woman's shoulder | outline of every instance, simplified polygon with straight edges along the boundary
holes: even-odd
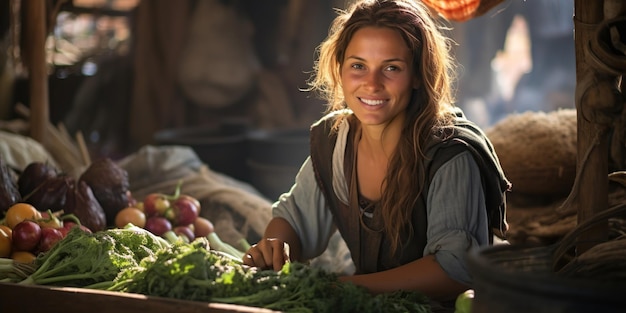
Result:
[[[315,127],[321,124],[328,123],[329,121],[331,125],[336,121],[339,119],[344,119],[348,117],[349,116],[353,115],[353,112],[349,109],[340,109],[342,110],[337,110],[329,112],[324,115],[319,119],[313,123],[312,127]]]
[[[339,133],[340,129],[344,128],[348,129],[351,127],[347,124],[353,124],[355,119],[352,111],[348,109],[343,109],[341,110],[337,110],[326,114],[312,124],[311,129],[311,134],[322,133],[329,135],[335,134]],[[347,120],[347,123],[343,122]]]

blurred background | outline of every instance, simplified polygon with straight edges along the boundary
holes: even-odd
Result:
[[[299,166],[308,153],[308,127],[325,110],[324,103],[304,90],[315,59],[315,49],[324,38],[337,8],[345,8],[351,1],[255,0],[152,0],[47,0],[47,39],[45,44],[49,87],[49,112],[52,125],[62,124],[70,134],[80,131],[92,157],[107,156],[118,160],[145,145],[183,144],[191,146],[212,168],[244,181],[250,181],[271,198],[290,185]],[[490,127],[512,112],[547,111],[574,107],[575,65],[573,26],[573,0],[506,1],[483,16],[461,23],[443,21],[454,43],[453,52],[458,61],[457,103],[469,117],[483,127]],[[9,122],[22,116],[14,109],[18,104],[29,107],[29,78],[24,56],[29,40],[23,31],[27,25],[23,1],[11,0],[0,3],[1,56],[0,117],[3,127],[19,132],[25,130]]]

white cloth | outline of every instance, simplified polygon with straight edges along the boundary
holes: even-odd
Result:
[[[20,171],[26,168],[31,162],[39,162],[46,163],[58,169],[59,165],[50,153],[45,148],[43,145],[32,138],[4,131],[0,131],[0,157],[4,160],[6,164],[12,168]]]

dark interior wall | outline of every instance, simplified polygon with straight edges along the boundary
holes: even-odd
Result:
[[[10,1],[2,1],[0,4],[0,34],[1,34],[3,38],[9,30],[10,26],[10,9],[9,5]]]
[[[300,91],[305,87],[315,60],[315,49],[325,37],[331,21],[335,17],[334,7],[338,5],[338,1],[326,0],[319,1],[271,0],[266,1],[240,0],[238,1],[222,1],[229,5],[236,5],[243,15],[250,19],[254,27],[253,43],[255,51],[263,66],[277,76],[283,84],[299,124],[305,126],[315,120],[324,110],[324,104],[314,95]],[[130,107],[134,70],[134,60],[132,45],[135,39],[131,39],[131,49],[127,57],[95,52],[83,59],[77,64],[52,67],[49,80],[50,105],[49,110],[51,122],[55,123],[64,122],[70,131],[83,130],[83,134],[89,134],[89,127],[116,128],[113,132],[102,128],[99,133],[100,141],[105,134],[119,138],[127,138],[127,127],[121,127],[130,124],[126,110]],[[28,106],[28,79],[22,76],[15,83],[13,103],[22,103]],[[81,72],[81,67],[87,58],[102,64],[102,72],[92,77],[85,77]],[[119,14],[119,12],[78,9],[76,12],[83,14]],[[9,16],[8,2],[2,2],[2,16]],[[132,11],[127,15],[133,28],[136,11]],[[0,18],[3,28],[9,28],[9,18]],[[89,107],[77,108],[77,97]],[[289,11],[295,2],[301,7],[298,11]],[[199,0],[187,0],[192,6]],[[134,36],[137,29],[130,28]],[[75,124],[71,123],[72,119],[80,123]],[[290,14],[298,14],[298,16],[287,16]],[[70,118],[72,114],[79,118]]]

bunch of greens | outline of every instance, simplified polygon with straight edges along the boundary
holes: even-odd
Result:
[[[10,282],[14,283],[23,280],[35,271],[35,267],[33,264],[18,262],[10,258],[0,258],[0,282]]]
[[[427,298],[416,292],[399,292],[373,296],[364,289],[353,284],[340,282],[335,274],[300,263],[287,263],[281,271],[261,270],[245,266],[239,261],[213,250],[209,250],[206,240],[197,240],[191,243],[178,242],[171,245],[169,249],[159,250],[154,257],[145,258],[137,267],[128,268],[122,272],[108,290],[113,291],[126,292],[188,300],[234,304],[257,307],[287,312],[430,312]]]
[[[288,263],[278,272],[245,266],[237,258],[210,248],[208,238],[200,238],[190,243],[180,240],[170,243],[144,229],[130,225],[123,229],[112,229],[91,233],[85,232],[76,226],[47,253],[39,255],[35,261],[35,271],[18,283],[78,287],[140,294],[185,300],[236,304],[288,312],[431,312],[427,297],[415,292],[398,292],[373,296],[365,289],[352,284],[339,281],[337,275],[318,268],[299,263]]]
[[[130,226],[123,229],[113,229],[91,233],[83,231],[78,227],[72,228],[67,235],[47,252],[39,255],[35,260],[36,270],[25,279],[18,283],[22,284],[53,285],[71,287],[85,287],[97,284],[110,284],[124,269],[137,266],[142,259],[153,256],[157,251],[169,247],[166,241],[136,226]]]
[[[327,272],[320,268],[309,266],[301,263],[293,262],[285,264],[281,271],[274,275],[267,271],[259,272],[255,276],[255,282],[264,281],[268,275],[273,279],[275,284],[270,288],[251,288],[253,292],[229,297],[213,297],[210,301],[259,307],[286,312],[398,312],[413,312],[424,313],[431,312],[428,298],[419,293],[403,291],[373,296],[365,289],[350,283],[340,282],[336,274]]]
[[[182,241],[173,242],[168,249],[159,250],[154,256],[145,258],[136,266],[127,268],[118,275],[114,282],[107,290],[114,291],[136,293],[187,300],[205,301],[216,295],[226,295],[241,294],[246,292],[245,288],[252,287],[247,283],[253,279],[255,271],[245,267],[238,261],[227,255],[213,250],[208,250],[208,240],[201,238],[189,243]]]

